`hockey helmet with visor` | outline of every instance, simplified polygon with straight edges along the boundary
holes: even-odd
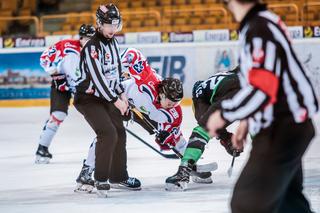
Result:
[[[122,30],[122,18],[120,14],[119,10],[114,4],[110,3],[111,4],[104,5],[100,5],[97,10],[96,13],[97,21],[98,25],[108,28],[110,32],[114,33],[118,32]]]

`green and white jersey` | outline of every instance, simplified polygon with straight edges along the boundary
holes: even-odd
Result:
[[[227,71],[229,72],[225,72],[217,73],[206,80],[201,82],[197,82],[194,87],[193,92],[193,98],[200,98],[204,100],[205,100],[211,104],[212,104],[213,100],[213,99],[219,88],[223,83],[226,78],[238,78],[238,77],[235,71]]]

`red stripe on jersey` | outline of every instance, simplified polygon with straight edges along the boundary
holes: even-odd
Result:
[[[270,71],[263,69],[253,69],[249,71],[249,83],[256,88],[262,91],[270,97],[270,101],[273,105],[277,100],[277,94],[279,86],[279,80],[275,74]]]

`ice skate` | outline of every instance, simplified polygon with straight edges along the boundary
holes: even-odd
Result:
[[[105,182],[95,181],[95,186],[97,190],[97,193],[98,197],[105,198],[107,197],[108,192],[110,189],[110,185],[106,180]]]
[[[74,191],[75,192],[91,193],[93,191],[94,187],[94,179],[93,181],[92,176],[93,168],[92,170],[89,166],[85,165],[85,161],[84,160],[83,166],[79,175],[77,179],[76,178],[77,185]]]
[[[48,164],[52,158],[52,154],[48,152],[48,147],[44,146],[39,144],[38,148],[36,152],[36,158],[35,163],[38,164]]]
[[[176,174],[166,179],[166,188],[164,188],[168,191],[185,191],[187,188],[189,182],[191,170],[191,168],[186,166],[179,166],[179,168]]]
[[[135,190],[141,190],[141,183],[137,178],[129,177],[126,181],[116,182],[109,181],[110,183],[111,188],[118,189]]]

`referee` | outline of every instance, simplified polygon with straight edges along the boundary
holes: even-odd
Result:
[[[240,124],[233,139],[233,146],[238,149],[242,148],[248,129],[253,136],[251,154],[235,186],[231,203],[232,213],[294,213],[311,212],[309,203],[303,194],[303,173],[301,159],[315,133],[311,118],[319,109],[314,90],[306,74],[293,49],[284,24],[279,17],[266,9],[266,5],[260,4],[258,0],[230,0],[225,1],[236,20],[240,22],[240,34],[239,38],[240,48],[240,67],[242,78],[242,89],[231,99],[223,101],[219,110],[213,113],[208,120],[207,126],[211,135],[215,136],[218,129],[222,128],[226,122],[232,122],[240,119]]]
[[[102,5],[97,9],[97,31],[94,37],[86,44],[81,53],[80,67],[82,76],[80,82],[76,88],[76,92],[74,104],[77,109],[84,117],[95,132],[97,136],[95,170],[94,176],[95,180],[95,184],[99,195],[106,196],[106,192],[110,189],[109,183],[118,183],[131,189],[136,189],[140,188],[140,181],[134,178],[129,178],[126,166],[127,161],[126,144],[126,135],[122,117],[128,110],[128,102],[125,96],[123,87],[120,82],[121,68],[121,63],[118,44],[114,36],[116,32],[120,31],[122,27],[121,18],[118,8],[112,4]]]

